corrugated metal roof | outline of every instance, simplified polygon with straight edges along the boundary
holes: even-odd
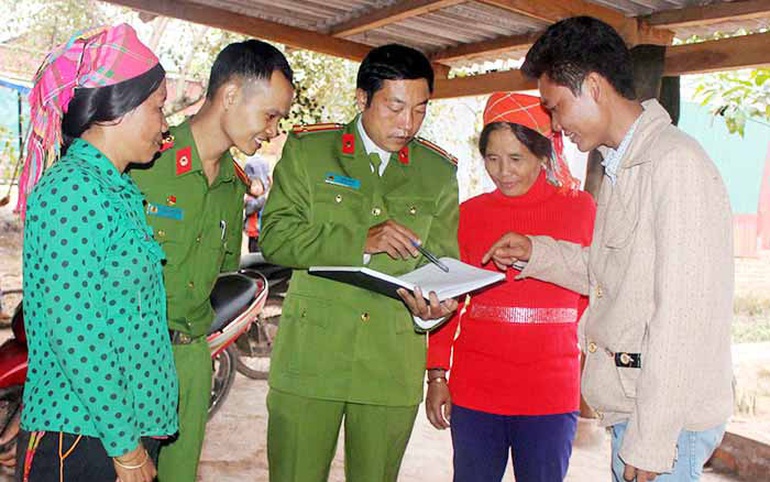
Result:
[[[344,37],[348,40],[373,46],[394,42],[410,45],[429,54],[457,46],[491,40],[503,37],[527,34],[543,30],[548,23],[476,1],[466,1],[359,33]],[[376,10],[392,6],[398,2],[394,0],[193,0],[194,2],[290,26],[327,34],[335,26]],[[646,15],[666,10],[726,2],[697,0],[587,0],[591,3],[616,10],[629,17]],[[685,39],[694,35],[709,36],[716,32],[733,32],[742,28],[752,31],[770,27],[770,13],[767,18],[724,22],[710,25],[681,27],[672,29],[678,38]],[[475,62],[496,59],[515,59],[524,54],[527,49],[518,49],[489,56],[479,55],[472,58],[448,62],[453,66],[462,66]]]

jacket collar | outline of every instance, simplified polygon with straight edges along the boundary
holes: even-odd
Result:
[[[173,149],[175,153],[175,159],[177,151],[189,147],[191,152],[191,165],[190,170],[177,177],[187,176],[194,172],[198,172],[205,176],[197,146],[193,137],[190,126],[189,119],[187,119],[177,126],[171,129],[175,139]],[[224,152],[220,160],[219,172],[216,179],[212,184],[212,187],[222,182],[229,182],[233,180],[235,176],[235,171],[233,165],[233,159],[229,151]]]
[[[341,162],[346,174],[365,183],[372,182],[373,176],[367,149],[357,126],[360,114],[344,127],[338,148],[341,154]],[[410,162],[403,163],[398,160],[398,153],[391,153],[387,166],[381,178],[385,192],[394,189],[408,180],[407,172]],[[416,140],[412,139],[406,148],[411,152]],[[352,147],[347,144],[351,139],[353,143]]]
[[[650,99],[642,103],[643,111],[640,118],[632,139],[621,161],[620,170],[653,161],[651,157],[645,153],[649,139],[671,124],[671,119],[668,113],[656,99]],[[604,146],[602,146],[597,149],[605,156],[609,153],[610,149]]]

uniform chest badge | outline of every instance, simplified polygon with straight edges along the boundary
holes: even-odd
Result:
[[[177,201],[177,200],[176,196],[172,195],[168,195],[166,201],[168,206],[175,206]]]
[[[188,172],[191,170],[192,163],[191,152],[191,148],[192,147],[188,146],[183,148],[176,151],[176,175],[178,176]]]
[[[361,185],[361,181],[357,179],[349,177],[339,174],[329,172],[324,175],[324,182],[331,185],[341,186],[359,190]]]
[[[181,221],[183,218],[183,211],[181,208],[169,206],[165,206],[161,204],[151,203],[147,203],[146,212],[148,216],[164,218],[177,220]]]

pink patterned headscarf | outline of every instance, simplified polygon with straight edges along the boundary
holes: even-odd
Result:
[[[570,172],[564,156],[564,147],[561,132],[553,131],[551,125],[551,119],[549,113],[542,107],[540,98],[533,96],[511,92],[496,92],[491,95],[487,102],[483,116],[483,122],[485,126],[494,122],[507,122],[522,125],[536,131],[551,140],[553,148],[553,158],[549,160],[547,167],[549,180],[560,187],[564,191],[576,192],[580,185],[579,181],[572,176]]]
[[[53,49],[47,56],[38,70],[29,97],[31,120],[27,143],[27,151],[23,169],[19,181],[19,197],[17,208],[23,218],[26,205],[26,198],[42,174],[44,168],[54,162],[59,156],[62,140],[61,123],[77,88],[95,88],[113,85],[145,73],[158,64],[159,60],[151,50],[139,41],[134,29],[125,23],[112,27],[101,27],[76,33],[68,42]]]

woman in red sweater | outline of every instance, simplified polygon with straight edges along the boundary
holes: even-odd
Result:
[[[425,407],[430,421],[438,429],[451,428],[454,450],[455,482],[502,480],[510,451],[517,482],[557,482],[566,475],[579,410],[579,351],[577,341],[577,321],[587,303],[579,294],[546,282],[531,279],[517,280],[518,270],[508,268],[506,281],[474,295],[451,320],[430,335],[428,354],[428,390]],[[497,189],[468,200],[460,206],[459,242],[462,261],[489,270],[497,269],[492,262],[482,266],[482,259],[489,248],[508,231],[548,236],[589,246],[596,207],[591,197],[578,189],[561,156],[561,137],[551,132],[549,116],[536,97],[510,93],[492,94],[484,113],[484,127],[478,144],[485,166]]]

